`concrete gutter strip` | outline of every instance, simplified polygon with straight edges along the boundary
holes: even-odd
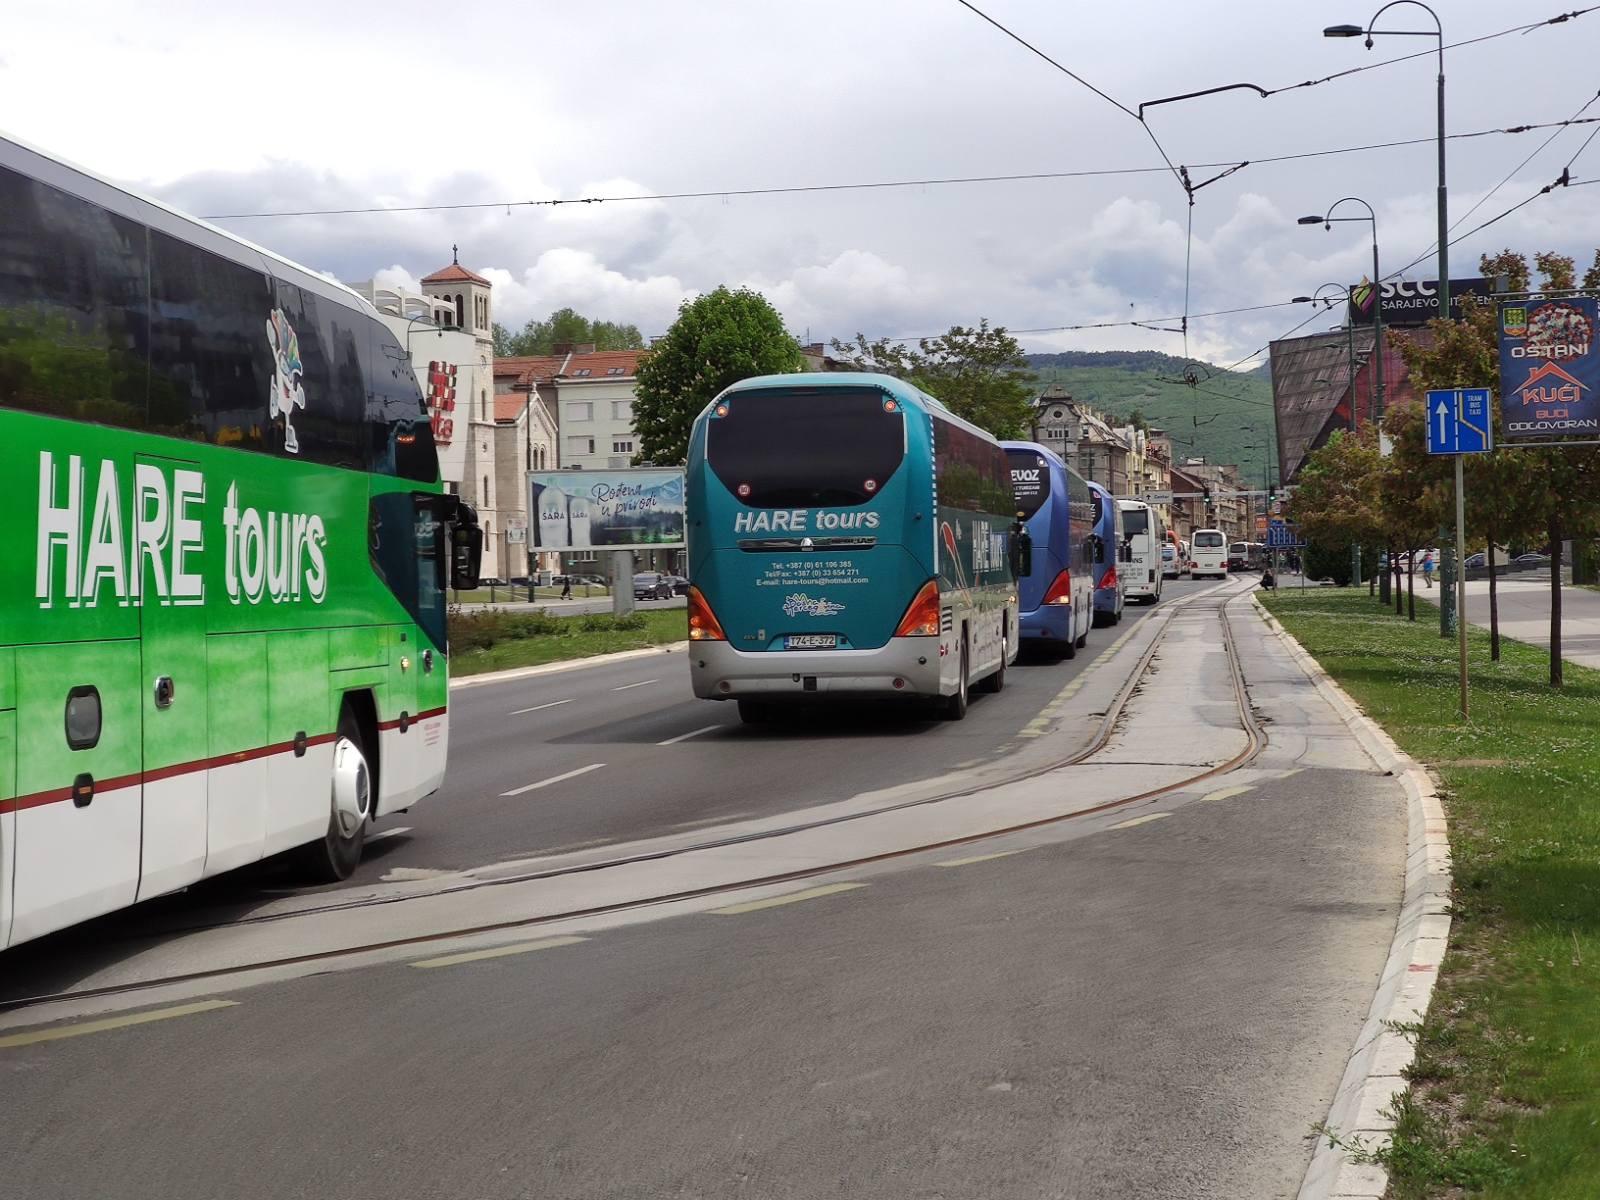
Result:
[[[1402,1073],[1415,1057],[1414,1041],[1394,1028],[1420,1022],[1427,1011],[1448,941],[1452,879],[1446,820],[1433,778],[1370,719],[1257,599],[1258,611],[1380,768],[1398,779],[1406,794],[1408,819],[1407,860],[1402,905],[1389,955],[1367,1018],[1356,1039],[1326,1123],[1341,1139],[1372,1151],[1388,1145],[1393,1123],[1391,1106],[1409,1086]],[[1299,1200],[1381,1200],[1387,1189],[1388,1176],[1380,1165],[1352,1161],[1347,1153],[1320,1137],[1299,1192]]]
[[[480,685],[515,681],[558,672],[613,664],[629,660],[669,653],[687,648],[690,643],[686,640],[632,650],[592,656],[533,666],[479,674],[450,680],[450,691]]]

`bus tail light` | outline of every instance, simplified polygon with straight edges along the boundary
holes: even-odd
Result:
[[[1068,605],[1072,604],[1070,571],[1064,569],[1057,575],[1044,596],[1043,603],[1047,605]]]
[[[697,587],[691,586],[687,598],[689,634],[690,641],[727,641],[726,635],[710,607]]]
[[[920,588],[898,625],[894,637],[920,636],[938,636],[940,631],[939,593],[936,580],[930,579]]]
[[[1115,566],[1109,566],[1099,585],[1100,590],[1114,589],[1119,582]]]

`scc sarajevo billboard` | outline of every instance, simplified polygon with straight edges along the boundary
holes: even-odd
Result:
[[[1600,355],[1594,349],[1598,301],[1590,296],[1503,303],[1499,309],[1499,338],[1503,436],[1510,440],[1569,435],[1600,436]]]
[[[531,540],[534,549],[551,551],[664,549],[685,545],[685,472],[680,468],[635,468],[614,470],[529,472]]]

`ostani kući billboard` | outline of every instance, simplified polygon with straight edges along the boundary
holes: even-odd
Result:
[[[636,468],[615,470],[529,472],[531,545],[539,551],[661,549],[685,545],[684,472],[681,468]]]
[[[1600,435],[1600,356],[1595,347],[1597,301],[1590,296],[1502,303],[1498,313],[1503,436],[1508,439]]]

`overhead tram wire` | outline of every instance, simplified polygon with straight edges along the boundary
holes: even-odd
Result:
[[[1168,173],[1166,166],[1151,166],[893,180],[712,189],[605,196],[490,201],[226,213],[203,217],[211,221],[439,212],[678,200],[710,199],[915,188],[1161,174]],[[1193,164],[1196,169],[1239,169],[1241,165],[1264,165],[1434,143],[1434,136],[1259,157]],[[1560,121],[1517,125],[1446,135],[1449,141],[1589,124],[1600,124],[1600,116]]]

